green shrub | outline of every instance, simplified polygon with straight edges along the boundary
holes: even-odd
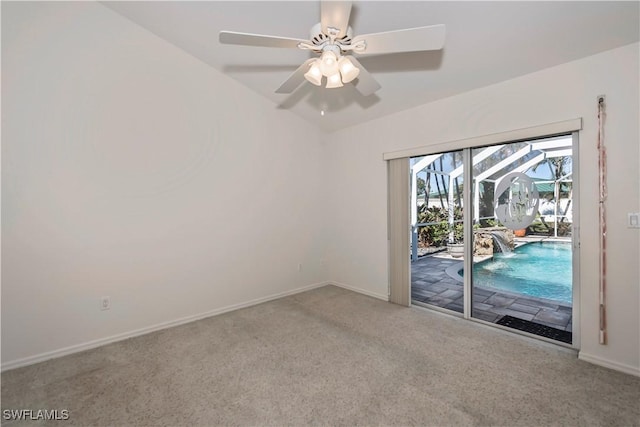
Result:
[[[418,223],[435,223],[430,225],[420,227],[418,232],[419,240],[422,246],[427,247],[439,247],[446,246],[449,239],[449,234],[450,230],[448,220],[448,211],[440,207],[433,206],[428,208],[423,205],[418,214]],[[462,243],[463,237],[462,208],[456,207],[454,210],[454,220],[459,221],[454,223],[452,231],[454,232],[454,241]]]

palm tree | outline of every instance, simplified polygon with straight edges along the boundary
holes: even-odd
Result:
[[[456,152],[452,152],[452,167],[454,171],[457,168],[458,162],[463,163],[462,154],[461,150]],[[455,177],[454,180],[458,204],[461,204],[462,197],[461,192],[461,188],[458,181],[459,177]]]
[[[435,177],[436,186],[438,193],[442,209],[445,209],[445,206],[443,198],[443,194],[440,187],[440,183],[439,176],[441,177],[443,176],[440,174],[436,174]],[[442,163],[442,157],[439,158],[440,166],[440,170],[443,170]],[[444,185],[444,179],[442,178],[442,184],[444,189],[447,189]]]

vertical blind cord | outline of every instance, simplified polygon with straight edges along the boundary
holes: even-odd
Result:
[[[605,107],[604,96],[598,96],[598,138],[599,168],[599,186],[600,190],[599,205],[600,246],[599,298],[599,342],[602,346],[607,344],[606,317],[606,303],[605,299],[606,283],[606,219],[605,202],[607,197],[606,174],[606,150],[604,146],[604,137]]]

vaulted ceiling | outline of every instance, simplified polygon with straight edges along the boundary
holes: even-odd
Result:
[[[308,39],[310,28],[319,21],[320,5],[317,1],[285,2],[259,1],[185,1],[143,2],[101,2],[106,6],[273,101],[274,108],[287,109],[329,131],[339,129],[426,103],[516,77],[635,42],[640,39],[639,2],[586,1],[550,2],[354,1],[350,22],[355,35],[437,24],[446,24],[446,45],[442,51],[402,53],[373,56],[360,56],[359,60],[383,87],[373,95],[364,97],[349,84],[337,89],[317,87],[305,82],[291,94],[285,95],[274,92],[302,62],[312,55],[303,50],[222,45],[218,40],[218,31],[225,30]]]

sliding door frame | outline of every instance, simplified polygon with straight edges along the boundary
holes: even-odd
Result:
[[[573,150],[572,154],[573,192],[572,247],[572,344],[568,345],[546,338],[509,328],[472,317],[472,275],[464,274],[464,303],[463,318],[559,345],[576,349],[580,349],[580,293],[579,278],[580,256],[579,163],[579,132],[582,128],[582,118],[568,120],[465,139],[406,149],[382,154],[390,166],[394,160],[403,159],[408,167],[409,158],[459,150],[463,150],[464,182],[472,183],[471,150],[478,147],[517,142],[563,135],[571,135]],[[406,259],[410,260],[409,253],[408,238],[410,231],[408,218],[410,211],[406,210],[406,230],[395,220],[396,226],[392,226],[391,215],[392,203],[404,203],[397,198],[403,196],[392,183],[391,165],[388,169],[389,183],[389,219],[388,230],[390,243],[389,247],[390,279],[389,286],[390,301],[410,307],[411,275],[405,278],[393,273],[397,268],[398,254],[392,253],[398,250],[404,251]],[[463,220],[465,245],[464,264],[465,271],[471,271],[473,266],[473,217],[468,209],[465,209]],[[469,190],[464,190],[463,199],[464,206],[473,206],[471,186],[466,186]],[[409,290],[409,302],[405,303],[404,299],[397,297],[406,295],[406,286]],[[408,202],[409,178],[407,169],[407,180],[406,194]],[[397,234],[405,235],[406,243]],[[402,244],[392,244],[393,240]],[[460,315],[451,311],[452,315]]]
[[[581,186],[579,160],[580,153],[579,144],[579,130],[572,131],[572,172],[573,176],[572,185],[572,201],[573,205],[572,210],[572,281],[572,347],[580,350],[580,324],[579,320],[581,317],[580,292],[580,225],[580,188]]]

